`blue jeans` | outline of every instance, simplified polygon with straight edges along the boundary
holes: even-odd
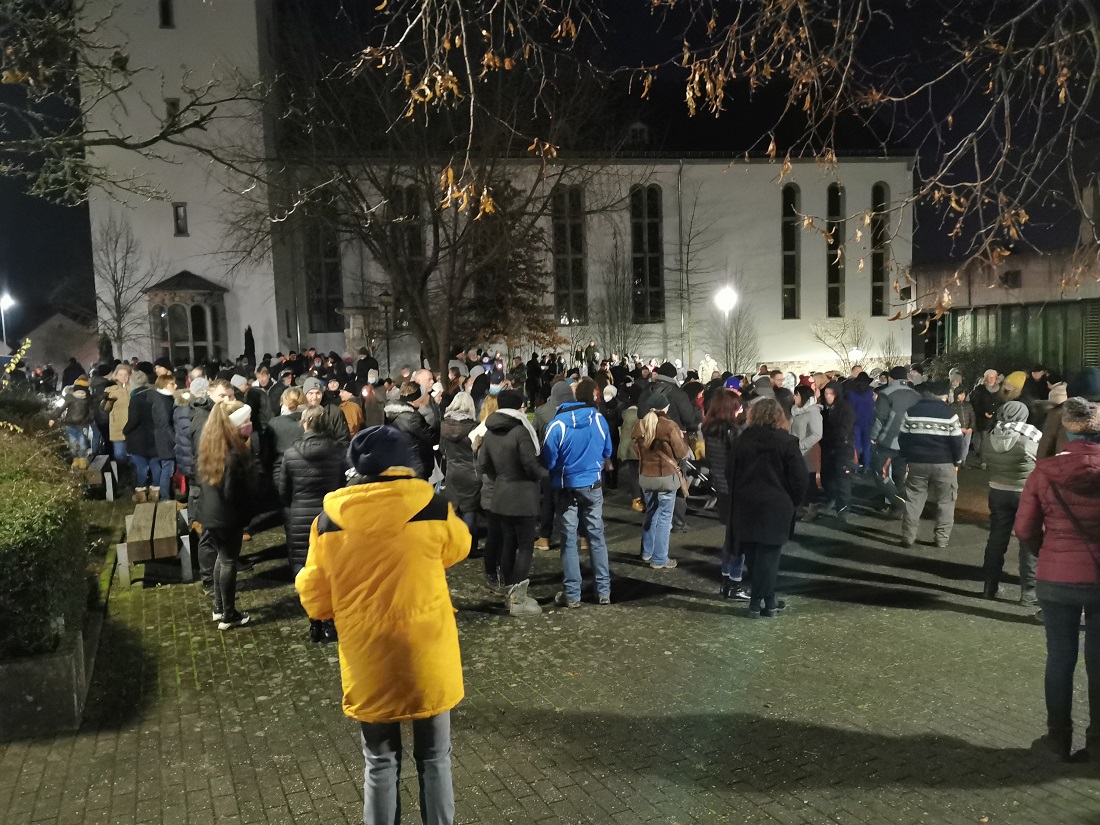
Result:
[[[743,554],[730,549],[730,541],[727,533],[727,537],[721,551],[721,571],[722,575],[731,579],[739,582],[744,578],[745,558]]]
[[[561,535],[561,554],[564,591],[568,601],[579,601],[581,597],[581,575],[578,548],[578,530],[583,527],[589,540],[589,550],[598,596],[610,596],[610,578],[609,563],[602,516],[603,492],[601,487],[587,488],[567,488],[555,490]]]
[[[1080,649],[1081,621],[1082,611],[1085,617],[1084,652],[1088,702],[1090,718],[1086,734],[1090,741],[1100,737],[1100,586],[1067,584],[1037,581],[1037,594],[1042,611],[1047,644],[1047,658],[1045,674],[1045,693],[1048,729],[1067,729],[1072,728],[1073,680]]]
[[[170,492],[171,479],[174,468],[174,461],[132,454],[130,457],[135,467],[136,476],[135,487],[149,487],[158,489],[162,499],[167,499]],[[145,483],[148,476],[149,482]]]
[[[159,494],[161,500],[168,500],[171,496],[171,486],[175,468],[175,461],[172,459],[159,459],[160,467],[159,479],[154,475],[154,484],[159,484]]]
[[[113,458],[120,466],[125,464],[127,461],[128,455],[125,441],[111,441]]]
[[[70,449],[71,454],[73,459],[84,458],[88,458],[92,453],[93,442],[90,432],[91,427],[64,426],[65,437]]]
[[[646,506],[643,527],[642,543],[643,561],[648,561],[653,564],[662,565],[668,561],[669,553],[669,540],[676,495],[676,491],[648,491],[644,493]]]
[[[455,810],[451,765],[450,719],[448,710],[436,716],[413,721],[413,751],[419,777],[421,820],[426,825],[452,825]],[[399,783],[402,759],[401,727],[399,722],[386,723],[361,723],[362,747],[365,763],[364,786],[364,825],[395,825],[400,822],[400,802]]]

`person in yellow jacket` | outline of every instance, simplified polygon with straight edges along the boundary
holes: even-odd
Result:
[[[326,495],[322,512],[312,525],[307,562],[294,581],[302,604],[311,620],[334,619],[339,639],[344,714],[361,723],[365,767],[364,818],[365,824],[400,822],[401,721],[413,721],[413,752],[420,780],[421,814],[425,823],[453,823],[454,799],[451,774],[450,711],[465,697],[458,636],[445,570],[468,556],[472,539],[467,526],[428,482],[415,477],[416,449],[408,435],[390,426],[373,426],[354,436],[348,451],[349,463],[358,477],[350,486]]]

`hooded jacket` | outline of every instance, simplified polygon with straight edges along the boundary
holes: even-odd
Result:
[[[540,509],[540,481],[549,474],[539,460],[539,450],[533,431],[518,417],[523,414],[510,410],[501,410],[490,415],[485,422],[487,431],[477,455],[478,472],[492,484],[493,492],[488,506],[491,513],[508,516],[537,516]]]
[[[131,389],[129,384],[125,385],[113,383],[103,391],[110,405],[109,418],[109,437],[112,442],[120,442],[126,440],[124,429],[128,421]]]
[[[549,470],[552,484],[556,488],[581,488],[593,486],[600,481],[603,462],[611,455],[612,445],[607,422],[596,409],[581,402],[573,402],[562,405],[546,430],[542,456],[543,465]]]
[[[790,433],[798,439],[799,449],[807,464],[808,471],[814,473],[820,472],[821,465],[820,458],[821,449],[820,444],[824,430],[822,407],[815,401],[811,399],[801,406],[794,407]]]
[[[75,387],[65,396],[62,408],[58,415],[58,420],[63,426],[78,427],[85,427],[91,425],[94,419],[92,402],[89,391],[82,387]]]
[[[344,714],[361,722],[389,722],[429,718],[456,707],[464,693],[458,634],[445,571],[470,553],[471,533],[446,501],[427,482],[408,476],[409,470],[394,468],[378,481],[350,486],[327,495],[322,513],[312,526],[306,567],[297,574],[295,585],[307,614],[314,619],[334,618],[339,638]]]
[[[822,411],[823,424],[821,446],[822,453],[835,456],[840,456],[850,460],[853,453],[856,418],[854,409],[844,396],[844,390],[839,382],[831,381],[822,389],[822,398],[824,402],[824,391],[830,389],[835,392],[834,404],[823,406]]]
[[[135,389],[131,393],[126,423],[123,430],[128,453],[146,458],[158,458],[153,411],[153,404],[159,396],[153,386],[145,385]]]
[[[633,404],[622,409],[622,420],[617,457],[619,461],[638,460],[638,456],[634,449],[631,438],[634,426],[638,420],[638,410],[637,405]]]
[[[642,392],[639,403],[646,403],[651,395],[658,394],[664,396],[668,403],[668,417],[684,431],[692,431],[699,428],[702,418],[702,410],[692,403],[685,392],[677,385],[674,378],[658,373],[655,378]],[[664,404],[650,403],[649,406],[656,407],[667,406]]]
[[[788,541],[792,529],[796,506],[802,502],[809,480],[809,474],[794,436],[784,430],[760,426],[751,426],[746,428],[736,440],[728,456],[725,471],[731,499],[731,510],[727,528],[730,542],[752,542],[780,546]]]
[[[286,538],[289,559],[292,567],[303,566],[306,561],[312,522],[321,513],[324,495],[343,487],[345,483],[345,451],[329,433],[309,431],[303,433],[301,439],[284,453],[277,479],[279,496],[284,506],[288,507]]]
[[[420,478],[427,479],[433,472],[435,463],[434,452],[434,437],[430,426],[421,414],[409,404],[396,403],[386,405],[385,410],[386,424],[404,432],[411,437],[416,446],[419,466],[412,468]]]
[[[1079,584],[1100,584],[1100,478],[1100,444],[1085,440],[1075,440],[1066,443],[1063,451],[1051,458],[1039,460],[1025,484],[1015,522],[1015,531],[1020,541],[1040,546],[1037,578],[1044,581]],[[1091,551],[1054,494],[1052,486],[1056,484],[1063,499],[1091,541]]]
[[[869,376],[864,373],[859,376],[844,382],[845,399],[853,408],[855,415],[855,425],[857,431],[869,434],[874,423],[875,411],[875,400]]]
[[[998,422],[982,445],[982,457],[990,472],[989,486],[994,489],[1018,492],[1023,490],[1027,479],[1035,467],[1038,444],[1042,436],[1040,431],[1027,423],[1028,411],[1026,405],[1018,401],[1008,401],[998,411]]]
[[[551,388],[548,401],[535,410],[533,424],[541,442],[545,440],[545,432],[561,405],[575,401],[572,389],[566,381],[562,380],[554,383]]]
[[[906,412],[912,406],[921,400],[920,396],[907,382],[895,381],[879,390],[874,410],[874,419],[870,436],[880,447],[892,450],[899,450],[899,437]]]
[[[463,514],[472,513],[479,509],[482,484],[476,468],[469,435],[479,422],[473,419],[457,419],[445,415],[441,423],[440,448],[446,460],[446,473],[445,480],[447,496],[459,509]]]

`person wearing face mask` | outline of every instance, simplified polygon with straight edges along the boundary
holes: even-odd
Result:
[[[219,631],[247,625],[251,617],[235,608],[237,565],[245,529],[254,514],[259,485],[259,471],[251,450],[249,438],[252,431],[251,408],[233,399],[214,406],[203,428],[198,455],[198,475],[201,486],[200,505],[200,519],[204,527],[204,537],[216,550],[217,556],[213,573],[213,592],[214,604],[212,620],[218,622]]]

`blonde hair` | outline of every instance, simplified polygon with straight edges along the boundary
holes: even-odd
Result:
[[[226,463],[232,453],[247,455],[249,448],[249,441],[240,434],[240,429],[231,422],[228,416],[245,406],[234,398],[214,405],[203,428],[198,454],[198,471],[200,479],[205,483],[214,486],[220,485],[224,478]]]
[[[148,384],[148,377],[146,373],[141,370],[134,370],[131,374],[131,378],[130,383],[133,388],[139,388]]]
[[[305,393],[299,387],[289,387],[280,395],[280,404],[287,407],[291,411],[295,411],[300,406],[306,403]]]
[[[650,448],[656,436],[656,430],[659,421],[658,410],[667,410],[669,406],[667,399],[662,407],[650,409],[640,421],[643,437],[643,447]]]
[[[301,419],[301,425],[304,430],[311,430],[316,429],[316,422],[323,416],[324,412],[323,408],[319,406],[311,406],[303,412]]]
[[[750,426],[763,426],[778,429],[789,430],[790,426],[783,408],[777,400],[767,397],[761,397],[754,400],[749,404],[746,423]]]
[[[480,422],[485,422],[489,415],[498,411],[499,407],[499,402],[497,396],[492,395],[485,397],[479,417]]]
[[[472,420],[477,417],[476,409],[471,395],[463,390],[455,394],[451,402],[448,406],[444,417],[455,419],[464,417]]]

